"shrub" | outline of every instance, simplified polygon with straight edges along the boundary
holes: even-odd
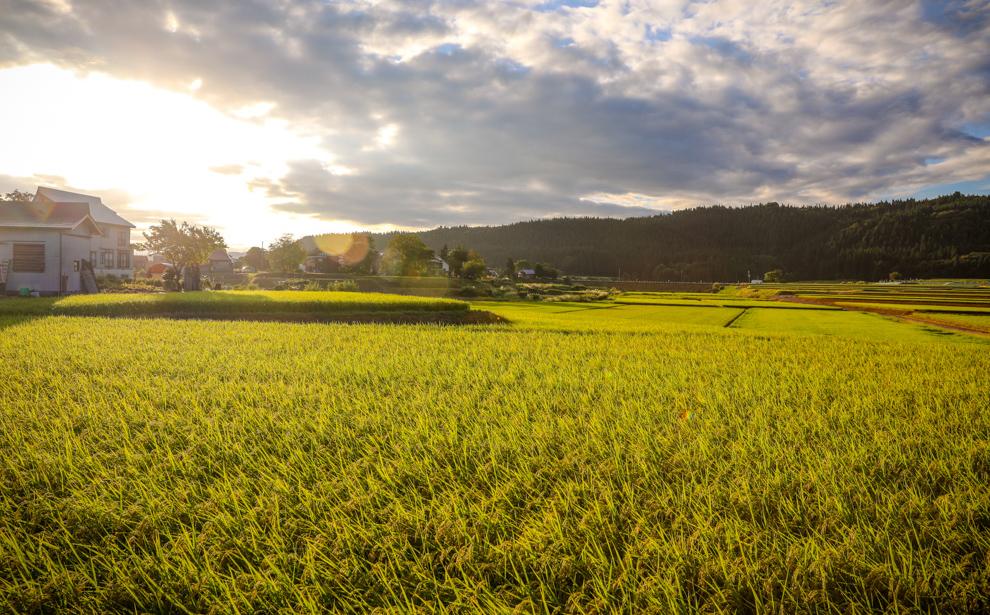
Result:
[[[357,292],[360,290],[358,284],[353,280],[336,280],[327,285],[326,290],[342,292]]]

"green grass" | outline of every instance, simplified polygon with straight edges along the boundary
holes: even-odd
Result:
[[[102,316],[132,316],[161,315],[165,316],[279,314],[283,313],[320,315],[342,313],[397,311],[461,311],[470,309],[468,304],[458,300],[373,293],[344,292],[277,291],[200,291],[202,292],[76,295],[58,299],[42,298],[27,299],[17,298],[0,301],[0,312],[6,313]]]
[[[463,327],[273,323],[0,315],[0,600],[9,611],[296,612],[342,611],[711,612],[987,611],[990,607],[990,438],[990,354],[983,343],[956,344],[911,325],[861,313],[751,309],[725,329],[738,309],[491,302],[474,304],[513,317],[513,324]]]
[[[980,340],[964,333],[955,333],[929,326],[902,322],[876,314],[850,311],[828,312],[811,312],[795,310],[775,310],[754,308],[748,310],[731,325],[735,328],[756,331],[841,336],[882,341],[892,341],[930,343],[936,341],[972,343]]]

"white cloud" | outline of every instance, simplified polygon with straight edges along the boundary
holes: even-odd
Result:
[[[196,99],[224,113],[309,144],[305,147],[277,147],[256,155],[257,146],[230,138],[241,154],[225,161],[208,155],[217,132],[208,130],[183,165],[243,165],[244,173],[218,176],[229,182],[248,182],[280,211],[351,223],[426,226],[447,223],[490,223],[551,214],[624,214],[707,203],[741,204],[764,200],[831,203],[910,193],[930,185],[980,179],[988,174],[988,141],[965,134],[961,127],[990,125],[990,7],[980,1],[917,2],[746,1],[634,0],[590,2],[353,1],[332,4],[302,0],[275,5],[235,2],[202,3],[174,1],[163,25],[160,8],[136,4],[110,9],[95,1],[59,9],[11,10],[0,27],[0,62],[12,65],[45,60],[84,73],[96,70],[182,92],[198,80]],[[52,173],[41,158],[0,173]],[[172,135],[144,131],[147,149],[158,139],[173,143]],[[105,166],[100,180],[116,186],[125,182]],[[128,130],[126,111],[112,128]]]

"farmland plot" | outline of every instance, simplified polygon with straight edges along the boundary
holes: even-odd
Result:
[[[932,335],[907,343],[740,330],[663,321],[678,307],[630,306],[579,311],[518,305],[519,324],[469,327],[247,323],[21,316],[0,317],[0,363],[8,367],[0,385],[0,602],[11,610],[148,611],[488,610],[562,611],[805,610],[985,610],[990,608],[990,413],[990,355],[982,343],[947,344]]]

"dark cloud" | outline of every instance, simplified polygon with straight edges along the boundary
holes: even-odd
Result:
[[[277,113],[317,136],[351,174],[333,173],[323,161],[293,160],[285,177],[247,178],[251,186],[278,199],[280,209],[360,222],[415,226],[499,222],[550,215],[636,215],[652,209],[596,204],[589,196],[636,194],[656,198],[658,203],[749,202],[759,199],[810,202],[860,198],[968,178],[988,166],[987,142],[964,134],[961,127],[990,117],[987,50],[990,46],[990,8],[979,2],[827,4],[806,12],[725,0],[718,3],[646,3],[550,2],[495,5],[479,1],[389,3],[261,2],[76,2],[68,13],[51,3],[8,1],[0,27],[0,64],[48,61],[80,70],[100,70],[178,88],[202,78],[200,96],[222,109],[232,109],[259,101],[275,101]],[[395,126],[392,143],[375,142],[386,126]],[[233,164],[215,172],[237,174],[244,169]]]

